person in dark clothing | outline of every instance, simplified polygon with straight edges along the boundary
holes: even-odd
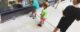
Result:
[[[77,8],[76,8],[72,6],[68,6],[63,12],[63,16],[64,15],[61,19],[57,27],[60,28],[61,32],[65,32],[67,29],[73,22],[77,17],[77,12],[78,12]]]
[[[80,19],[80,8],[73,6],[79,4],[80,2],[80,0],[73,0],[73,4],[75,5],[71,6],[65,7],[67,8],[63,11],[63,15],[59,23],[56,28],[55,28],[53,32],[57,32],[57,31],[59,28],[61,32],[66,32],[66,31],[70,25],[74,22],[75,19],[79,21]],[[75,2],[75,3],[74,4],[74,2]]]

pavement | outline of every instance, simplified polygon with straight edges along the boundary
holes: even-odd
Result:
[[[60,20],[63,15],[62,12],[64,10],[64,8],[66,8],[70,4],[67,4],[65,2],[62,2],[57,6],[57,8],[53,7],[53,6],[49,6],[47,10],[48,10],[48,17],[47,17],[47,21],[43,25],[42,27],[39,27],[37,25],[39,23],[38,19],[32,19],[32,17],[29,17],[30,13],[26,14],[19,15],[18,17],[14,17],[7,20],[6,20],[6,22],[0,24],[0,32],[52,32],[54,29],[56,27]],[[76,21],[76,19],[66,32],[80,32],[80,21]],[[14,14],[14,15],[18,15],[18,14]],[[19,13],[20,14],[20,13]],[[59,32],[59,31],[58,32]]]

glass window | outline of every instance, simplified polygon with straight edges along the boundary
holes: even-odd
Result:
[[[22,6],[25,7],[30,6],[29,1],[30,0],[23,0],[22,2]]]
[[[41,5],[44,1],[45,3],[45,0],[38,0]]]

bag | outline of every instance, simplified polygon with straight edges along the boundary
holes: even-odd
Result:
[[[79,21],[80,19],[80,8],[78,8],[77,15],[77,16],[76,20]]]

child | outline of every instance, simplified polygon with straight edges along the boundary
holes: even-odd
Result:
[[[36,16],[36,13],[37,9],[41,8],[39,7],[39,3],[38,0],[30,0],[31,4],[32,6],[33,4],[33,9],[31,17],[32,16],[34,20]]]
[[[43,25],[45,20],[46,22],[47,12],[47,6],[48,8],[47,2],[46,2],[42,4],[43,9],[41,13],[40,23],[37,25],[41,27],[42,25],[42,23]]]

